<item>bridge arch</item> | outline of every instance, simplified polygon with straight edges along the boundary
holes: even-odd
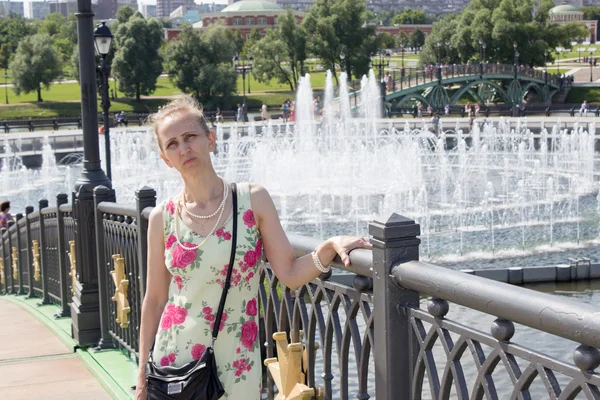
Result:
[[[452,97],[450,101],[450,105],[455,105],[458,100],[466,93],[474,87],[481,84],[485,84],[491,86],[496,89],[501,96],[506,102],[510,101],[509,97],[504,89],[499,85],[494,82],[484,79],[480,79],[475,81],[469,82],[459,89]]]
[[[544,95],[545,95],[543,88],[535,82],[529,82],[522,90],[521,97],[519,98],[523,99],[528,92],[532,89],[539,95],[543,102],[544,101],[545,101]]]
[[[417,100],[421,102],[423,104],[428,106],[430,103],[425,97],[417,93],[413,92],[401,97],[396,101],[392,101],[392,108],[398,108],[402,107],[403,104],[409,100]]]

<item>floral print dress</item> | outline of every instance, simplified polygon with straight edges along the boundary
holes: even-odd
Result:
[[[203,246],[192,252],[177,244],[174,233],[176,213],[174,199],[169,199],[162,204],[163,209],[165,248],[165,264],[172,276],[169,288],[169,298],[162,315],[155,340],[154,355],[155,364],[179,366],[200,358],[212,340],[211,335],[230,259],[233,219],[231,215],[222,228],[217,230]],[[250,184],[237,184],[238,208],[238,231],[236,256],[231,278],[231,283],[220,325],[219,334],[215,343],[215,353],[219,377],[225,389],[225,397],[231,399],[260,399],[262,370],[258,336],[258,269],[262,253],[262,244],[250,203]],[[181,243],[188,248],[201,242],[204,238],[193,232],[180,219],[178,232]]]

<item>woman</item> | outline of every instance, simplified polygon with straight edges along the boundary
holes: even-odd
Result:
[[[12,215],[10,213],[10,201],[4,201],[0,203],[0,224],[2,228],[8,228],[8,221],[12,221],[13,219]]]
[[[181,98],[170,103],[151,117],[160,150],[160,155],[169,168],[175,168],[181,175],[184,184],[181,193],[154,208],[149,218],[147,288],[142,308],[139,371],[136,399],[145,399],[147,395],[144,368],[154,341],[153,359],[156,364],[180,366],[200,357],[211,343],[210,335],[230,257],[233,218],[231,185],[215,174],[210,155],[216,146],[216,135],[209,128],[198,105],[189,98]],[[228,399],[259,399],[262,373],[258,335],[258,269],[263,248],[275,273],[283,284],[294,289],[318,277],[324,267],[338,254],[347,267],[350,263],[348,253],[355,248],[371,248],[362,238],[334,237],[319,245],[312,254],[297,258],[282,228],[273,202],[268,192],[258,184],[240,182],[237,186],[238,210],[237,256],[232,269],[232,281],[214,349],[219,373]]]

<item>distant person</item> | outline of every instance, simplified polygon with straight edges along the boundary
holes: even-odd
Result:
[[[430,121],[432,125],[433,133],[437,135],[439,132],[439,127],[440,117],[438,113],[436,111]]]
[[[243,116],[242,112],[243,112],[241,105],[241,104],[238,103],[237,106],[236,120],[239,124],[239,122],[243,122]]]
[[[249,120],[248,121],[247,104],[245,103],[242,104],[243,120],[244,122],[248,122]]]
[[[449,116],[450,114],[450,105],[448,104],[446,104],[444,108],[444,112],[445,116]]]
[[[586,100],[585,99],[581,105],[580,112],[579,110],[580,117],[583,116],[587,117],[587,114],[589,110],[589,105]]]
[[[8,228],[8,221],[12,221],[13,219],[12,215],[10,213],[10,201],[4,201],[0,203],[0,223],[2,228]]]
[[[289,116],[289,100],[285,100],[283,103],[281,108],[283,112],[283,122],[286,123],[288,122]]]
[[[223,117],[222,112],[220,108],[221,107],[217,107],[215,114],[215,120],[218,124],[218,122],[223,122]]]
[[[268,116],[267,107],[266,103],[263,102],[263,104],[261,108],[261,118],[263,122],[268,120]]]

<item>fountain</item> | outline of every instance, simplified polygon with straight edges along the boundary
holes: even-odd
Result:
[[[407,123],[402,130],[379,116],[381,108],[378,83],[373,73],[362,79],[358,106],[351,105],[345,74],[341,74],[340,87],[335,92],[332,76],[327,73],[323,115],[315,118],[310,75],[300,78],[296,101],[296,125],[271,121],[266,125],[219,125],[217,129],[218,145],[213,158],[216,171],[229,180],[259,182],[270,191],[286,231],[321,237],[344,233],[366,234],[367,222],[377,216],[395,211],[414,219],[422,226],[421,258],[461,269],[466,261],[518,257],[531,264],[530,255],[598,245],[597,185],[594,178],[594,124],[587,132],[579,125],[570,132],[555,126],[549,131],[543,126],[539,142],[524,120],[515,128],[506,121],[474,127],[471,133],[448,128],[438,137],[426,128],[412,130]],[[177,194],[180,184],[179,177],[160,160],[151,129],[144,128],[112,133],[113,179],[119,202],[133,205],[135,189],[146,185],[157,189],[159,201]],[[54,172],[26,172],[50,179],[57,167],[45,162]],[[4,182],[20,170],[7,172],[3,164],[2,178]],[[447,147],[448,135],[454,135],[454,146]]]

